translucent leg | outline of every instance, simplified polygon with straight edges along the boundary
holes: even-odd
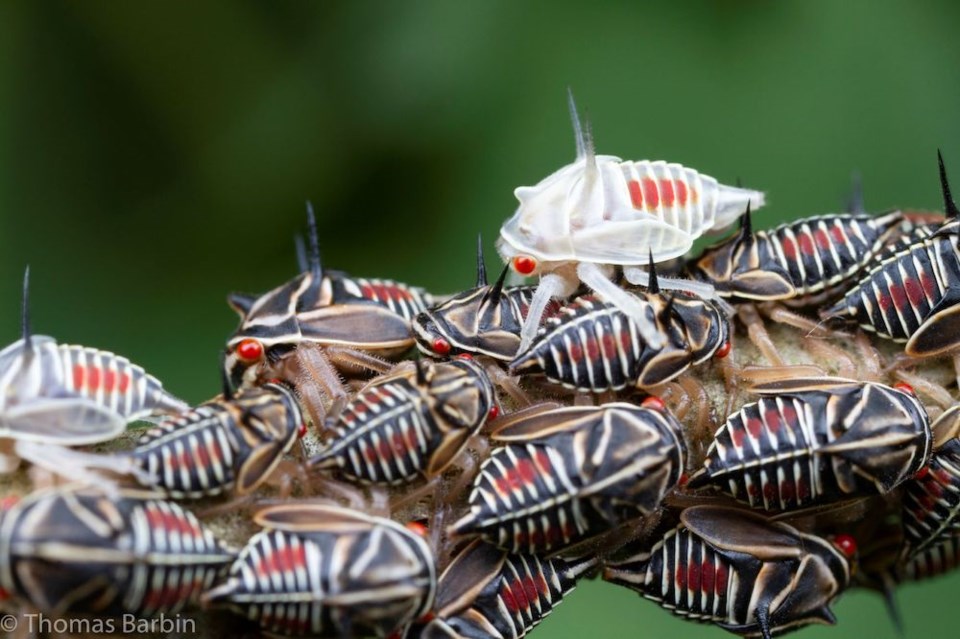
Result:
[[[551,298],[562,296],[570,287],[567,279],[556,273],[547,273],[542,276],[531,300],[529,310],[521,330],[521,342],[517,352],[518,354],[527,350],[535,337],[543,315]]]
[[[703,299],[708,300],[715,298],[716,294],[715,288],[710,284],[693,280],[677,278],[663,277],[658,275],[657,282],[661,289],[670,290],[687,291]],[[624,278],[632,284],[649,288],[649,273],[639,267],[623,267]]]
[[[592,263],[582,263],[578,266],[577,273],[581,281],[636,322],[642,338],[651,348],[658,349],[662,348],[666,339],[657,331],[654,323],[647,315],[648,308],[637,297],[621,288],[611,281],[597,265]]]
[[[785,364],[764,326],[763,321],[754,307],[746,305],[740,307],[738,314],[741,320],[747,328],[748,334],[751,341],[770,363],[776,367],[783,367]]]

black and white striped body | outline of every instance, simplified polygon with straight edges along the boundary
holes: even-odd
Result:
[[[676,485],[684,468],[685,452],[678,423],[670,414],[619,402],[599,407],[576,407],[545,411],[515,425],[517,436],[497,432],[492,439],[504,445],[494,450],[482,466],[469,498],[470,512],[450,529],[454,534],[478,536],[510,552],[542,553],[563,549],[600,534],[625,521],[650,514],[659,506],[663,496]]]
[[[310,461],[313,466],[319,468],[336,468],[341,475],[357,483],[398,484],[409,482],[424,474],[435,474],[445,468],[468,439],[481,427],[493,406],[494,396],[492,385],[483,370],[471,361],[459,359],[448,362],[424,363],[422,371],[409,367],[390,375],[378,378],[361,389],[346,406],[338,419],[334,437],[327,448]],[[445,459],[441,462],[435,457],[439,454]]]
[[[765,510],[790,510],[862,495],[885,494],[917,472],[929,458],[932,437],[926,413],[915,397],[903,391],[878,384],[850,382],[836,387],[788,392],[773,392],[735,413],[718,429],[707,453],[703,469],[693,476],[688,484],[690,488],[713,485],[736,499]]]
[[[936,545],[948,537],[960,537],[960,439],[951,439],[933,454],[929,464],[916,477],[905,483],[903,503],[903,522],[905,543],[905,556],[909,558],[924,551],[927,547]]]
[[[478,287],[456,295],[443,303],[419,314],[412,323],[419,350],[428,356],[454,356],[459,354],[486,355],[500,361],[509,362],[516,354],[520,344],[520,331],[528,312],[535,287],[524,286],[503,288],[498,285]],[[544,314],[544,319],[551,317],[560,309],[559,302],[550,301]]]
[[[234,559],[234,553],[222,545],[195,516],[174,503],[142,498],[128,491],[115,498],[89,490],[60,489],[33,493],[0,517],[0,587],[49,615],[80,614],[115,616],[127,613],[142,617],[176,613],[193,604]]]
[[[185,403],[163,390],[161,383],[125,358],[108,352],[82,346],[58,344],[50,337],[36,335],[31,337],[29,348],[24,340],[17,341],[0,352],[0,384],[6,391],[0,394],[0,431],[7,430],[9,436],[37,441],[50,441],[69,445],[94,443],[112,438],[119,434],[128,422],[151,414],[177,412],[188,408]]]
[[[854,319],[864,330],[875,332],[878,336],[902,342],[910,340],[921,328],[926,329],[932,317],[955,304],[949,289],[960,281],[960,256],[957,251],[955,235],[927,237],[874,264],[867,274],[837,303],[820,314],[825,318]],[[941,336],[945,345],[950,343],[950,336]]]
[[[404,636],[431,639],[442,637],[461,639],[518,639],[525,636],[553,611],[574,588],[581,575],[595,567],[597,560],[590,558],[567,560],[560,558],[544,559],[530,554],[509,554],[477,540],[462,550],[440,577],[434,618],[409,630]]]
[[[302,420],[297,401],[291,392],[281,385],[268,384],[262,387],[245,390],[235,398],[215,400],[163,421],[150,429],[141,437],[136,448],[127,455],[135,460],[139,468],[155,479],[150,486],[173,498],[196,498],[221,494],[237,487],[240,494],[248,492],[265,479],[297,439]]]
[[[393,521],[352,513],[339,521],[318,516],[313,524],[306,521],[295,530],[267,529],[255,535],[240,553],[224,584],[207,593],[205,602],[225,606],[256,622],[266,631],[283,635],[337,638],[359,636],[385,637],[428,611],[432,605],[436,587],[436,576],[432,551],[423,539]]]
[[[877,217],[861,214],[835,214],[807,218],[781,225],[769,231],[748,232],[744,230],[721,244],[708,248],[694,263],[692,270],[695,276],[714,285],[719,295],[736,300],[781,300],[788,305],[803,306],[820,303],[829,297],[864,268],[883,246],[902,219],[900,211]]]
[[[849,583],[851,567],[848,559],[832,544],[813,535],[805,534],[783,524],[771,524],[742,511],[732,511],[719,521],[705,522],[710,532],[706,536],[690,526],[682,525],[670,530],[650,548],[635,542],[627,547],[627,557],[607,562],[604,579],[631,588],[677,615],[696,621],[715,624],[729,631],[746,636],[775,633],[814,622],[833,623],[829,605]],[[704,519],[713,511],[730,509],[699,507],[688,516]],[[730,535],[730,544],[725,543],[725,532]],[[739,529],[753,534],[743,536]]]
[[[728,323],[722,312],[709,302],[679,294],[637,293],[636,297],[647,308],[647,318],[667,340],[661,348],[655,348],[645,341],[636,322],[617,307],[591,296],[580,297],[561,308],[556,316],[548,319],[530,348],[511,361],[511,372],[523,374],[542,373],[552,382],[581,391],[596,392],[621,389],[628,386],[651,387],[671,380],[692,366],[707,361],[728,339]]]

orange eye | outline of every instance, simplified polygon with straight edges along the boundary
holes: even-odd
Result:
[[[721,359],[727,357],[731,351],[732,347],[730,342],[726,341],[724,344],[719,347],[715,353],[715,357]]]
[[[446,339],[438,337],[433,341],[431,346],[433,351],[438,354],[442,355],[446,355],[451,351],[452,347],[450,343]]]
[[[896,389],[908,393],[912,395],[916,395],[914,388],[910,385],[905,382],[899,381],[901,382],[896,382],[892,387]]]
[[[237,355],[242,361],[249,362],[255,362],[260,360],[263,356],[264,351],[262,345],[258,340],[251,338],[247,338],[238,343],[236,350]]]
[[[512,266],[515,271],[521,275],[528,276],[534,273],[538,266],[537,260],[529,256],[520,255],[513,258],[512,262]]]
[[[410,521],[405,525],[407,529],[416,534],[422,537],[428,537],[428,529],[426,525],[418,521]]]
[[[642,399],[641,405],[642,407],[657,411],[662,412],[666,409],[666,405],[662,399],[656,396],[649,396],[643,400]]]
[[[834,538],[833,542],[842,553],[849,558],[854,556],[857,552],[857,542],[851,535],[841,534]]]

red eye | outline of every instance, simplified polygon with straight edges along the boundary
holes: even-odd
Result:
[[[472,360],[474,359],[472,355],[468,353],[464,353],[457,355],[457,359],[466,360]]]
[[[853,557],[857,552],[857,542],[851,535],[841,534],[835,537],[833,541],[834,545],[847,557]]]
[[[237,355],[242,361],[249,362],[255,362],[260,360],[263,355],[263,346],[258,340],[251,338],[247,338],[238,343],[236,350]]]
[[[406,528],[412,532],[422,537],[427,537],[428,533],[428,528],[424,523],[417,521],[411,521],[406,524]]]
[[[731,351],[732,347],[730,341],[725,341],[724,344],[719,347],[715,353],[716,357],[721,359],[727,357]]]
[[[515,271],[520,274],[527,276],[533,274],[537,268],[538,264],[536,259],[523,255],[513,257],[512,264]]]
[[[685,472],[683,472],[680,477],[678,481],[678,485],[681,487],[685,487],[689,480],[689,475]]]
[[[11,495],[0,499],[0,511],[4,511],[9,510],[18,504],[20,500],[20,497]]]
[[[495,405],[490,408],[488,415],[488,420],[493,420],[498,417],[500,413],[500,408]]]
[[[307,433],[307,426],[305,422],[301,422],[298,427],[298,437],[302,439]]]
[[[433,341],[431,346],[433,351],[438,354],[442,355],[446,355],[450,352],[452,348],[450,343],[446,339],[438,337]]]
[[[641,405],[642,407],[661,412],[665,411],[666,407],[664,401],[660,398],[656,396],[649,396],[643,400],[642,399]]]
[[[908,393],[912,395],[916,395],[914,388],[909,384],[905,382],[899,381],[894,384],[892,388]]]

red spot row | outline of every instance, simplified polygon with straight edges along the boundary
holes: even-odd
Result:
[[[794,260],[797,258],[797,254],[796,245],[792,239],[788,237],[784,237],[781,242],[781,245],[785,258],[792,260]]]
[[[410,292],[396,285],[372,284],[365,284],[360,287],[362,296],[366,299],[377,301],[386,301],[390,300],[399,301],[408,301],[412,299]]]
[[[522,488],[527,485],[534,483],[539,474],[533,461],[529,459],[518,459],[515,466],[506,468],[504,476],[495,480],[496,490],[503,495],[509,494]]]
[[[840,244],[845,244],[847,239],[843,230],[840,225],[836,224],[830,228],[831,234],[836,242]]]
[[[628,180],[627,186],[632,206],[636,209],[646,208],[651,209],[657,208],[661,204],[666,207],[673,207],[675,202],[682,206],[686,206],[689,195],[693,195],[695,200],[695,191],[689,190],[683,181],[664,178],[657,180],[650,178],[643,178],[642,181]]]
[[[541,576],[537,581],[531,575],[517,580],[503,583],[501,595],[509,611],[513,613],[530,610],[532,604],[539,599],[541,592],[548,592],[548,586]]]
[[[108,369],[104,371],[100,368],[92,365],[86,366],[77,363],[73,368],[72,375],[74,388],[81,390],[85,389],[91,392],[97,392],[102,385],[105,392],[110,393],[116,391],[126,393],[129,387],[130,379],[128,374],[118,375],[115,371]]]
[[[829,251],[831,244],[830,239],[827,234],[822,228],[819,228],[814,231],[814,238],[816,243],[818,247],[824,251]]]
[[[262,577],[268,577],[275,574],[288,573],[306,567],[306,560],[305,547],[301,545],[295,546],[291,544],[276,549],[259,559],[255,567],[257,574]]]
[[[813,241],[809,233],[800,233],[797,237],[798,244],[802,253],[808,256],[812,256],[815,255],[816,251]]]
[[[198,525],[186,517],[172,512],[164,512],[153,506],[148,505],[145,510],[148,524],[153,531],[165,531],[171,533],[175,533],[198,539],[202,539],[203,535]]]
[[[149,590],[145,593],[144,600],[144,607],[151,610],[159,610],[161,611],[169,609],[180,604],[185,600],[191,599],[202,590],[203,585],[201,578],[196,578],[192,581],[186,582],[179,585],[169,586],[165,584],[159,588]]]

